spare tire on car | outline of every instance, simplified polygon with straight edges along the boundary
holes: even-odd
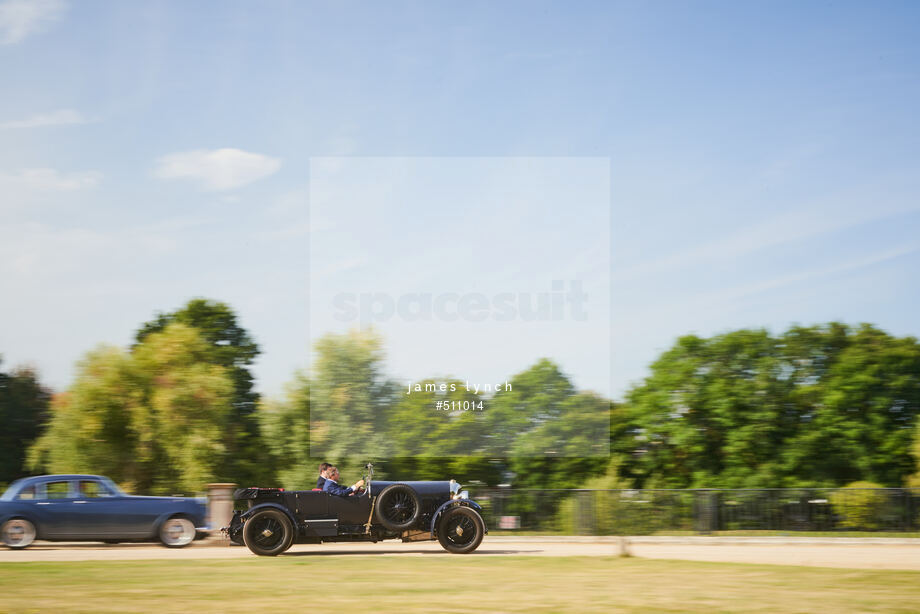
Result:
[[[419,518],[421,511],[418,495],[412,487],[406,484],[397,483],[386,486],[376,498],[375,507],[375,514],[379,522],[389,530],[399,532],[413,527]]]

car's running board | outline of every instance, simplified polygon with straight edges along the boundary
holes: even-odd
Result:
[[[330,537],[337,536],[338,532],[338,519],[320,520],[312,519],[303,521],[301,527],[303,535],[307,537]]]

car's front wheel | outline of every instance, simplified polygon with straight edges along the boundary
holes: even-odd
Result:
[[[2,539],[3,544],[12,549],[21,549],[30,545],[36,537],[37,532],[34,524],[23,518],[14,518],[5,522],[0,530],[0,539]]]
[[[194,524],[189,519],[182,517],[171,517],[164,522],[160,528],[159,534],[159,538],[162,544],[168,547],[177,548],[184,547],[190,544],[194,540],[196,532]]]
[[[255,554],[266,556],[274,556],[284,552],[291,546],[294,537],[292,524],[289,518],[279,510],[268,509],[257,512],[244,523],[243,530],[243,539],[246,546]]]
[[[475,551],[482,541],[485,531],[485,525],[480,515],[474,510],[465,506],[458,506],[449,509],[443,513],[438,523],[437,529],[438,539],[443,548],[449,552],[459,554],[466,554]]]

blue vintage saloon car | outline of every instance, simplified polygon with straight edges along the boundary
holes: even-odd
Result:
[[[110,479],[95,475],[47,475],[21,479],[11,484],[0,498],[0,539],[9,548],[25,548],[37,539],[52,541],[102,541],[106,542],[158,540],[167,547],[184,547],[205,531],[206,508],[203,502],[194,498],[141,496],[127,495]]]

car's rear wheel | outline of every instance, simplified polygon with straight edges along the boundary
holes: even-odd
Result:
[[[183,517],[171,517],[162,524],[159,531],[159,539],[164,546],[175,548],[179,548],[187,546],[194,540],[196,533],[195,527],[191,520]]]
[[[255,554],[265,556],[274,556],[284,552],[291,546],[294,536],[292,522],[282,511],[272,509],[259,511],[246,521],[243,527],[243,537],[245,545]]]
[[[14,518],[5,522],[0,530],[0,539],[2,539],[3,544],[12,549],[23,549],[30,545],[36,538],[37,532],[34,524],[27,520],[22,518]]]
[[[410,528],[417,522],[421,510],[417,494],[411,486],[404,484],[393,484],[383,489],[376,499],[376,517],[381,524],[388,529],[399,532]]]
[[[437,528],[438,539],[443,548],[449,552],[460,554],[470,553],[476,550],[482,541],[485,531],[485,525],[480,515],[473,509],[463,506],[459,506],[446,510],[439,520]]]

